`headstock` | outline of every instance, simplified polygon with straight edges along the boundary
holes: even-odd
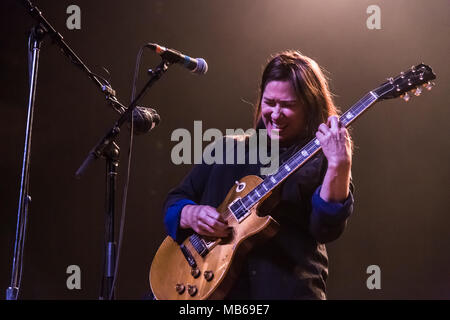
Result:
[[[396,78],[388,78],[388,81],[384,83],[379,87],[372,91],[377,94],[379,100],[401,97],[407,102],[411,97],[410,92],[417,96],[421,94],[424,88],[430,91],[434,84],[431,80],[435,80],[436,76],[430,67],[422,63],[416,66],[412,66],[409,70],[402,72]]]

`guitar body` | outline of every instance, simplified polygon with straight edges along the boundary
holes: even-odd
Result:
[[[257,215],[258,204],[250,210],[249,216],[239,223],[232,215],[227,219],[229,226],[233,227],[233,234],[228,238],[221,240],[203,257],[197,252],[188,237],[183,243],[194,259],[201,274],[196,278],[191,274],[192,268],[189,264],[178,243],[168,235],[159,248],[153,260],[150,271],[150,283],[153,293],[157,299],[170,300],[189,300],[222,299],[230,289],[239,272],[242,260],[256,243],[274,236],[278,230],[279,224],[270,216],[261,217]],[[222,204],[216,209],[220,213],[226,212],[229,204],[238,197],[243,197],[263,180],[256,176],[247,176],[239,181],[243,189],[235,186],[230,190]],[[205,272],[212,272],[212,278],[208,281],[205,277]],[[184,290],[181,294],[176,290],[177,286],[184,286]],[[196,286],[190,291],[197,291],[194,295],[189,294],[189,286]]]

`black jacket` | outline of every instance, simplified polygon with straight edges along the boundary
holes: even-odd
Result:
[[[321,184],[327,168],[326,157],[320,152],[287,178],[280,187],[281,201],[270,213],[280,225],[278,233],[264,244],[256,247],[249,253],[239,278],[228,295],[227,299],[326,299],[326,281],[328,274],[328,259],[324,243],[334,240],[340,236],[353,209],[353,184],[349,196],[344,203],[328,203],[319,197]],[[246,149],[246,164],[197,164],[177,187],[170,191],[164,204],[165,224],[169,235],[180,243],[193,231],[183,230],[178,227],[182,207],[188,203],[218,207],[236,181],[247,175],[260,175],[261,164],[248,164],[248,149]],[[280,149],[281,163],[299,148],[292,147],[287,149]]]

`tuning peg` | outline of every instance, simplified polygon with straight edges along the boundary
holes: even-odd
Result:
[[[406,91],[406,93],[400,96],[405,102],[408,102],[410,100],[410,96]]]
[[[394,79],[392,77],[390,77],[388,78],[387,79],[390,84],[392,84],[394,83]]]
[[[420,96],[421,92],[422,94],[422,89],[421,87],[417,87],[414,91],[414,95],[416,96]]]
[[[425,86],[425,87],[429,92],[435,84],[432,82],[428,82]]]

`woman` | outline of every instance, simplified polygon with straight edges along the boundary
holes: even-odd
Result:
[[[326,299],[326,280],[328,273],[328,261],[324,243],[337,239],[343,231],[353,208],[352,186],[350,181],[351,169],[351,142],[347,130],[338,123],[337,109],[333,104],[326,79],[315,61],[295,51],[285,51],[273,57],[264,69],[260,89],[260,94],[255,113],[255,128],[266,127],[268,138],[279,139],[281,158],[286,158],[303,145],[316,137],[323,149],[298,170],[289,176],[278,189],[279,199],[278,205],[269,213],[281,224],[278,233],[264,245],[254,248],[248,255],[240,276],[227,296],[228,299]],[[220,205],[234,182],[247,175],[259,175],[260,165],[210,165],[202,164],[194,167],[180,185],[169,193],[164,207],[166,228],[170,236],[181,243],[187,235],[194,231],[201,235],[217,237],[226,237],[231,233],[227,223],[215,209]]]

